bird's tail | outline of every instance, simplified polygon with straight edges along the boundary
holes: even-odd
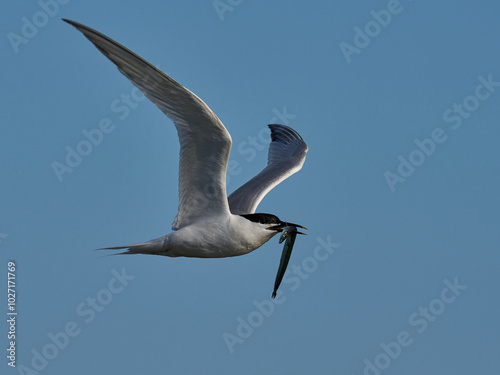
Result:
[[[157,239],[151,240],[147,242],[129,245],[102,248],[97,250],[116,250],[127,249],[127,251],[122,252],[109,255],[135,254],[145,254],[160,255],[164,255],[167,250],[166,241],[166,236]]]

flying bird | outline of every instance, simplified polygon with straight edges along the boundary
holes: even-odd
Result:
[[[270,124],[271,136],[267,165],[261,172],[235,191],[228,197],[226,191],[226,170],[232,142],[230,135],[220,120],[200,98],[145,60],[110,38],[88,27],[74,21],[62,19],[81,32],[152,102],[173,122],[177,130],[180,144],[179,189],[179,201],[178,212],[172,225],[172,232],[162,237],[141,243],[105,248],[114,250],[127,249],[122,254],[150,254],[174,257],[182,256],[187,257],[214,258],[244,255],[258,248],[284,229],[290,226],[305,228],[299,225],[282,221],[275,214],[255,213],[258,205],[265,195],[278,184],[302,168],[308,147],[299,134],[289,126]]]

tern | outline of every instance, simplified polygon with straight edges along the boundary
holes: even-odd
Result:
[[[302,168],[308,148],[299,134],[287,125],[270,124],[271,136],[267,165],[261,172],[228,196],[226,192],[226,170],[232,142],[231,136],[220,120],[200,98],[145,60],[110,38],[84,25],[67,19],[62,19],[81,32],[154,104],[173,122],[177,130],[180,144],[179,185],[179,201],[178,212],[172,225],[173,232],[162,237],[141,243],[104,248],[114,250],[126,249],[122,254],[149,254],[176,257],[220,258],[244,255],[258,248],[284,229],[290,226],[308,229],[299,225],[281,221],[275,214],[255,213],[258,205],[267,193],[281,182]]]

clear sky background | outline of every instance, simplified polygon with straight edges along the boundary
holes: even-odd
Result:
[[[496,1],[233,1],[68,1],[64,3],[5,2],[0,13],[2,62],[0,226],[1,326],[1,374],[343,374],[491,374],[500,372],[500,307],[498,289],[500,283],[499,154],[500,130],[500,3]],[[266,166],[269,137],[267,123],[283,123],[297,130],[310,147],[303,169],[269,193],[257,209],[309,227],[309,235],[298,238],[279,296],[273,303],[270,298],[282,248],[276,237],[250,255],[225,259],[194,259],[147,256],[102,257],[92,249],[145,241],[168,233],[177,211],[178,138],[174,126],[156,107],[135,92],[131,83],[80,33],[60,20],[65,17],[88,25],[118,41],[156,65],[201,97],[221,119],[234,139],[228,188],[230,193]],[[16,370],[7,365],[7,261],[16,262]],[[58,177],[53,167],[55,161],[71,169]],[[111,121],[101,139],[95,130],[105,121]],[[67,159],[68,149],[86,155]],[[91,150],[85,134],[95,134]]]

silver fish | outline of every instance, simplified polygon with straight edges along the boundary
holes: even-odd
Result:
[[[297,231],[297,227],[291,225],[283,228],[279,241],[280,244],[286,239],[285,245],[284,245],[280,262],[274,286],[274,290],[272,294],[272,298],[276,298],[276,293],[279,287],[286,270],[292,251],[297,234],[305,234]]]

